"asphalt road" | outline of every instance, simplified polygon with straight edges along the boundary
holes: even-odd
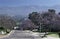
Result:
[[[41,37],[37,37],[30,34],[32,33],[24,31],[14,30],[15,32],[10,34],[9,36],[2,38],[0,38],[1,39],[43,39]]]

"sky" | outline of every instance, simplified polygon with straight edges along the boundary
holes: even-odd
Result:
[[[44,6],[49,6],[60,5],[60,0],[0,0],[0,7],[5,6],[15,6],[13,7],[18,6],[27,6],[31,5]]]
[[[0,0],[0,13],[4,14],[15,15],[27,15],[32,12],[34,11],[41,12],[39,11],[43,10],[41,11],[46,10],[50,8],[57,9],[55,10],[60,11],[60,0]],[[21,6],[21,7],[20,8],[20,6]],[[23,6],[23,7],[22,8],[22,6]],[[41,6],[43,7],[40,7]]]

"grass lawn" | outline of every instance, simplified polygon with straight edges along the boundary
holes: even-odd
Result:
[[[51,32],[46,36],[49,36],[59,38],[59,37],[58,33],[52,32]]]

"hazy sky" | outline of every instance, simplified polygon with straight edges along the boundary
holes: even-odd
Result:
[[[0,0],[0,6],[23,6],[28,5],[32,5],[45,6],[49,6],[60,5],[60,0]]]

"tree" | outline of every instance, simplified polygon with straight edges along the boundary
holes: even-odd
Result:
[[[16,22],[12,19],[12,17],[5,15],[0,15],[0,27],[4,27],[6,29],[13,29],[14,26],[16,26]]]
[[[53,9],[48,9],[48,13],[49,12],[53,14],[55,14],[55,10]]]
[[[53,27],[54,22],[52,25],[52,22],[56,21],[56,17],[55,10],[51,9],[48,9],[48,12],[41,13],[41,14],[37,12],[32,12],[31,15],[30,13],[28,18],[37,26],[39,26],[38,30],[42,30],[42,32],[48,32],[49,31],[50,32],[51,31],[51,27]]]
[[[32,30],[36,28],[36,27],[32,21],[28,19],[24,20],[23,19],[21,26],[20,24],[20,29],[23,30]]]
[[[38,31],[42,31],[41,30],[42,18],[40,14],[41,13],[36,12],[32,12],[31,15],[30,13],[28,18],[37,26],[38,26]]]

